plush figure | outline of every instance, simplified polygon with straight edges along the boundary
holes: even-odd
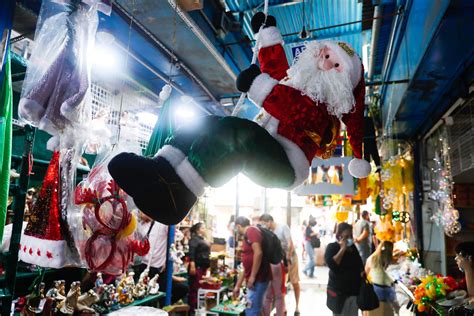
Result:
[[[219,187],[241,172],[261,186],[272,188],[292,189],[300,185],[308,177],[310,163],[314,157],[329,158],[334,151],[342,120],[346,126],[354,157],[348,167],[353,177],[364,178],[371,172],[370,164],[362,158],[365,89],[362,65],[359,57],[347,43],[331,41],[309,43],[294,65],[289,67],[282,45],[283,41],[274,17],[268,15],[266,22],[264,13],[257,13],[252,20],[252,28],[258,38],[260,68],[254,65],[243,71],[237,79],[237,88],[243,92],[247,92],[250,99],[262,109],[255,122],[235,117],[207,116],[196,127],[190,124],[174,133],[152,160],[129,153],[122,153],[113,158],[107,168],[120,187],[133,197],[138,208],[154,219],[165,224],[175,224],[182,220],[207,186]]]

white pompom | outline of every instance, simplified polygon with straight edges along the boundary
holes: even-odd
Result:
[[[358,178],[365,178],[370,174],[371,170],[371,166],[366,160],[362,159],[355,158],[350,161],[350,162],[348,166],[349,170],[349,172],[353,177]]]

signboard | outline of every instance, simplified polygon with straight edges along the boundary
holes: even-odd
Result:
[[[303,44],[302,46],[301,44],[296,46],[291,47],[292,54],[293,58],[293,62],[305,49],[305,45]]]

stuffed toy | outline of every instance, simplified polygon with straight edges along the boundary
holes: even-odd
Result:
[[[238,76],[237,87],[241,92],[247,92],[250,99],[262,109],[255,121],[234,117],[207,116],[193,126],[189,125],[176,131],[152,159],[129,153],[122,153],[114,157],[108,165],[109,172],[121,188],[134,198],[137,207],[155,220],[169,225],[180,222],[208,186],[219,187],[241,172],[259,185],[270,188],[281,188],[290,190],[302,184],[308,177],[310,164],[314,157],[330,158],[335,148],[342,120],[346,125],[350,143],[355,157],[348,166],[351,174],[358,178],[366,177],[371,171],[369,163],[362,158],[365,88],[361,60],[347,43],[330,41],[309,43],[294,65],[290,69],[282,45],[283,41],[274,17],[258,13],[252,19],[252,28],[258,38],[260,68],[253,64]]]

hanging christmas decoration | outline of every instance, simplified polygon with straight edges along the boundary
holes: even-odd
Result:
[[[155,220],[168,224],[176,224],[184,218],[208,186],[219,187],[241,172],[261,186],[292,190],[307,180],[311,162],[314,157],[330,158],[337,146],[341,122],[345,123],[354,157],[348,165],[349,173],[356,178],[366,178],[371,172],[370,164],[362,158],[362,146],[364,134],[365,84],[363,77],[363,66],[359,57],[348,43],[337,41],[317,41],[307,44],[304,52],[300,54],[298,60],[290,68],[282,45],[283,41],[275,18],[259,12],[252,18],[251,26],[259,41],[259,66],[253,64],[238,76],[237,86],[240,91],[248,93],[250,99],[262,109],[255,122],[237,117],[208,116],[181,129],[177,129],[153,158],[145,158],[129,153],[121,153],[112,159],[108,167],[113,178],[134,200],[137,206]]]
[[[428,195],[430,199],[437,201],[439,206],[438,210],[435,212],[431,218],[434,223],[443,228],[446,235],[451,236],[460,232],[462,227],[459,221],[459,211],[454,208],[453,199],[453,183],[449,153],[449,147],[447,133],[445,128],[443,128],[439,137],[439,144],[440,151],[436,153],[433,159],[435,165],[431,169],[433,186],[434,188]]]
[[[43,267],[60,268],[69,265],[77,265],[75,258],[76,249],[68,247],[68,239],[71,234],[67,223],[67,219],[62,217],[60,205],[61,188],[60,185],[60,171],[59,162],[60,156],[59,152],[54,152],[46,173],[40,193],[38,198],[31,213],[30,219],[24,233],[20,247],[19,257],[22,261]]]
[[[113,153],[107,152],[97,157],[97,161],[87,178],[77,186],[75,194],[75,203],[81,207],[79,218],[75,218],[75,233],[81,256],[87,268],[93,271],[117,275],[124,273],[133,259],[134,255],[145,256],[151,247],[146,236],[140,236],[136,229],[137,223],[136,216],[132,211],[133,204],[128,198],[127,194],[118,187],[108,174],[106,166]]]

